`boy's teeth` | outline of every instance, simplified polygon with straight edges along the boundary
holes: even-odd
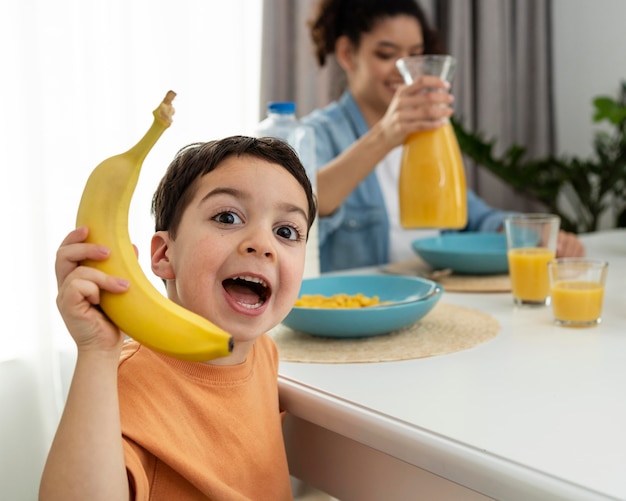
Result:
[[[237,276],[236,278],[238,279],[247,281],[260,284],[264,286],[268,286],[267,285],[262,279],[256,277],[248,276]]]

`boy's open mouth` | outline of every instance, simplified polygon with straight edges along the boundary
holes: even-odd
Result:
[[[235,299],[237,303],[250,309],[257,308],[263,305],[270,295],[270,290],[267,284],[262,280],[258,278],[250,276],[237,276],[237,277],[226,279],[221,283],[229,295]]]

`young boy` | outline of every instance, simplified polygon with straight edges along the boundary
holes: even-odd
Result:
[[[294,151],[278,140],[237,136],[189,146],[180,151],[169,167],[152,200],[157,229],[151,241],[152,271],[165,282],[168,297],[226,330],[236,341],[230,356],[202,363],[186,362],[159,354],[125,337],[98,309],[100,289],[120,294],[133,284],[79,264],[83,259],[106,260],[109,249],[84,242],[89,228],[77,228],[66,237],[57,252],[58,308],[77,346],[77,362],[67,401],[42,477],[39,498],[43,500],[242,500],[246,499],[279,501],[292,498],[278,406],[277,375],[278,359],[276,347],[266,332],[283,320],[296,300],[304,268],[306,239],[317,209],[307,175]]]

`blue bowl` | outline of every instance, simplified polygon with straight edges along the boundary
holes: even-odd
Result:
[[[419,239],[412,242],[413,250],[425,261],[435,269],[444,269],[448,268],[459,274],[497,274],[508,273],[507,248],[506,237],[504,233],[493,233],[469,232],[467,233],[450,233],[431,238]]]
[[[385,275],[333,275],[304,279],[299,294],[319,294],[327,296],[343,293],[350,295],[361,293],[369,297],[378,296],[381,302],[390,303],[385,305],[360,308],[326,308],[294,307],[282,323],[292,329],[313,335],[334,338],[352,338],[377,336],[412,325],[431,311],[443,294],[443,289],[435,282],[422,278]]]

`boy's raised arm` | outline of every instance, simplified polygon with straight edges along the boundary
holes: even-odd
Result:
[[[117,390],[117,357],[107,357],[97,351],[79,354],[66,405],[44,469],[40,489],[40,500],[108,500],[129,500],[128,482],[123,454]]]
[[[99,291],[124,292],[129,284],[91,268],[78,265],[84,259],[102,260],[108,258],[108,250],[97,245],[83,243],[87,233],[87,228],[79,228],[68,235],[57,252],[56,269],[59,291],[57,300],[58,308],[78,348],[77,361],[65,408],[44,469],[40,486],[40,500],[108,500],[129,500],[129,488],[124,460],[117,388],[117,369],[124,336],[95,306],[99,301]]]

